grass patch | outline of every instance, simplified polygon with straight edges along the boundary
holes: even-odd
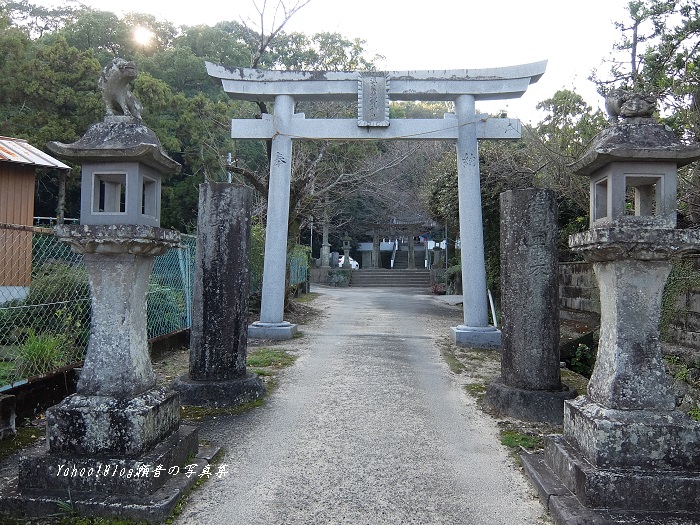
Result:
[[[482,401],[488,388],[486,384],[480,383],[472,383],[464,385],[465,391],[472,396],[479,402]]]
[[[320,294],[315,292],[309,292],[295,299],[295,302],[300,303],[308,303],[314,300],[318,297],[320,296]]]
[[[462,362],[457,359],[452,349],[448,346],[444,346],[441,351],[441,354],[443,358],[452,372],[456,374],[461,374],[466,368]]]
[[[472,349],[461,350],[461,356],[476,361],[495,361],[500,357],[500,353],[492,350]]]
[[[28,426],[24,427],[16,427],[17,434],[12,438],[0,441],[0,460],[1,460],[22,449],[26,448],[43,439],[45,435],[45,431],[44,427],[37,427]]]
[[[568,369],[561,369],[561,378],[562,382],[571,388],[576,389],[579,395],[584,395],[587,391],[588,379],[585,377],[575,372]]]
[[[200,422],[212,419],[221,416],[229,416],[241,414],[265,404],[265,396],[255,400],[239,405],[227,407],[185,406],[181,406],[181,419],[191,422]]]
[[[261,377],[273,377],[276,375],[274,371],[262,368],[253,368],[251,367],[250,371]]]
[[[503,445],[510,448],[515,449],[523,448],[530,451],[541,449],[544,445],[543,438],[538,435],[532,435],[512,430],[504,429],[500,431],[500,440]]]
[[[247,366],[255,368],[273,368],[278,369],[291,366],[296,361],[297,357],[283,350],[273,349],[271,348],[262,347],[249,350],[247,358]]]

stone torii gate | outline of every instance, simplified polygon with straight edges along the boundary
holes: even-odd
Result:
[[[231,138],[272,140],[261,313],[260,320],[249,327],[249,337],[288,339],[294,335],[296,326],[284,321],[284,304],[287,236],[292,154],[292,140],[452,140],[457,142],[460,225],[461,257],[464,287],[463,307],[464,323],[453,328],[453,339],[457,345],[487,348],[500,347],[500,331],[489,325],[484,254],[477,139],[517,139],[521,137],[521,126],[517,119],[492,118],[475,112],[475,101],[515,98],[522,96],[530,84],[539,80],[546,68],[546,61],[500,68],[435,71],[380,72],[314,72],[268,71],[243,68],[229,69],[210,63],[206,64],[209,75],[221,80],[224,90],[235,100],[274,102],[274,115],[264,114],[261,119],[233,119]],[[456,114],[448,113],[441,119],[389,119],[389,101],[454,101]],[[306,119],[304,115],[295,113],[295,101],[356,101],[358,105],[358,119]]]

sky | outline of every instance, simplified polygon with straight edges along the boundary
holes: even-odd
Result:
[[[629,0],[587,0],[581,3],[570,0],[432,0],[418,3],[405,0],[313,0],[293,16],[285,29],[310,34],[323,31],[337,32],[348,38],[360,38],[366,41],[365,48],[386,58],[377,64],[381,71],[462,69],[507,66],[549,60],[545,75],[519,99],[478,103],[477,109],[486,112],[506,111],[511,118],[519,118],[525,123],[537,123],[544,115],[535,109],[537,103],[551,97],[559,88],[574,89],[594,108],[603,107],[603,101],[588,78],[595,67],[605,74],[610,67],[604,64],[620,34],[612,22],[626,20],[624,9]],[[121,0],[117,3],[103,0],[81,0],[84,4],[121,14],[132,11],[149,13],[178,25],[212,24],[224,20],[258,19],[252,0]],[[51,0],[41,0],[36,3],[57,4]],[[277,0],[266,0],[272,8]],[[257,0],[259,6],[265,1]]]

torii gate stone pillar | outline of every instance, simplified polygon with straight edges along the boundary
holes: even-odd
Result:
[[[284,321],[287,231],[293,140],[451,140],[457,142],[460,228],[463,282],[468,283],[463,292],[463,324],[451,329],[456,345],[483,348],[500,348],[500,331],[489,325],[484,254],[478,156],[478,139],[518,139],[521,135],[521,124],[517,119],[493,118],[475,112],[476,101],[515,98],[522,96],[530,84],[537,81],[545,71],[547,61],[500,68],[439,71],[376,72],[312,72],[270,71],[241,68],[231,69],[206,63],[208,74],[221,80],[224,89],[233,99],[274,102],[274,115],[262,115],[262,119],[233,119],[232,124],[232,139],[272,140],[272,147],[261,312],[260,320],[249,327],[249,338],[290,339],[296,331],[296,326]],[[389,119],[390,101],[452,101],[457,114],[448,113],[441,119]],[[295,101],[358,101],[358,119],[306,119],[303,113],[294,114]]]

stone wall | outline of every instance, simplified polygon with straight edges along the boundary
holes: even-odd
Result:
[[[595,324],[599,323],[600,313],[600,301],[596,278],[591,265],[584,262],[568,262],[559,264],[559,285],[560,317]],[[700,286],[686,286],[677,299],[675,307],[678,312],[672,319],[667,330],[669,343],[700,350]],[[700,282],[700,258],[693,257],[694,276],[693,281]]]
[[[600,302],[597,281],[591,265],[585,262],[568,262],[559,264],[559,286],[560,318],[569,319],[598,325],[600,318]]]
[[[696,349],[700,349],[700,288],[697,283],[700,283],[700,258],[696,257],[692,257],[688,260],[692,261],[693,269],[693,274],[684,277],[690,281],[685,286],[681,285],[680,287],[682,291],[676,300],[675,307],[678,313],[670,321],[667,331],[670,339],[673,344],[684,346]]]

